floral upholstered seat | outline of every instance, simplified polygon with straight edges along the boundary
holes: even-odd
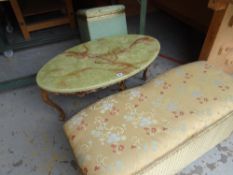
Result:
[[[64,128],[78,162],[84,174],[93,175],[120,175],[143,174],[150,174],[145,171],[155,166],[165,156],[189,140],[194,138],[205,129],[209,130],[215,123],[232,114],[233,108],[233,78],[222,71],[203,61],[188,64],[171,70],[164,74],[139,87],[127,90],[103,99],[83,110],[76,115],[65,124]],[[226,137],[233,130],[232,123],[227,122],[226,125],[230,129],[222,131],[222,137]],[[163,171],[171,165],[168,164]],[[153,175],[159,174],[149,172]],[[159,173],[164,175],[167,173]],[[213,140],[215,138],[208,138]]]

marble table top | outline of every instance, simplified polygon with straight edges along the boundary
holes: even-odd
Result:
[[[130,77],[143,70],[152,63],[159,53],[160,47],[159,42],[155,39],[149,36],[139,35],[124,35],[120,36],[108,37],[87,42],[76,46],[58,55],[42,67],[38,73],[36,79],[38,86],[44,90],[55,93],[75,93],[96,90],[94,89],[103,88],[118,83]]]

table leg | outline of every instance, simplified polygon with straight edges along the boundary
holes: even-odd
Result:
[[[125,81],[121,81],[119,84],[119,88],[121,92],[122,91],[126,89]]]
[[[61,107],[52,101],[49,97],[49,93],[47,91],[43,90],[41,90],[41,95],[44,102],[50,106],[54,108],[55,108],[55,109],[60,115],[59,119],[62,121],[65,121],[65,113]]]
[[[74,29],[76,25],[75,20],[73,9],[73,4],[72,0],[65,0],[66,7],[67,13],[67,17],[68,15],[70,25],[72,29]]]
[[[143,80],[146,81],[147,79],[147,75],[149,67],[148,67],[144,70],[143,75]]]
[[[15,15],[20,28],[22,33],[25,40],[29,40],[30,38],[30,34],[27,27],[24,17],[22,13],[22,11],[19,4],[18,0],[10,0],[10,3]]]

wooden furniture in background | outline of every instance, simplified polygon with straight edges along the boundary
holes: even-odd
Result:
[[[187,24],[192,26],[200,31],[205,32],[209,31],[208,30],[209,23],[210,23],[213,12],[209,9],[208,8],[208,2],[209,0],[163,0],[150,0],[153,5],[158,8],[163,10]]]
[[[213,16],[211,24],[201,52],[200,57],[201,60],[206,59],[208,59],[211,63],[221,67],[226,71],[232,73],[233,73],[233,1],[231,0],[214,0],[210,0],[209,7],[214,10],[214,16]]]
[[[21,31],[25,40],[29,40],[30,38],[30,32],[38,30],[52,27],[61,25],[68,24],[73,28],[75,27],[75,22],[73,9],[72,0],[56,1],[58,0],[38,0],[31,2],[33,1],[27,1],[24,3],[20,2],[20,0],[9,0],[17,20]],[[45,14],[50,12],[54,12],[57,11],[65,11],[66,13],[64,16],[58,17],[51,19],[32,23],[28,23],[25,21],[25,17]]]
[[[226,72],[233,72],[233,0],[189,0],[185,1],[181,0],[151,0],[155,6],[161,9],[174,16],[182,21],[207,34],[199,57],[200,60],[208,60],[212,63],[223,68]]]

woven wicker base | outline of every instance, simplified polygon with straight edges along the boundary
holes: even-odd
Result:
[[[228,115],[227,115],[220,120],[215,123],[194,136],[168,153],[164,156],[154,162],[150,165],[146,167],[141,171],[135,174],[140,175],[173,175],[178,172],[180,171],[189,164],[201,156],[219,143],[225,139],[232,133],[233,129],[232,122],[233,124],[233,112]]]

